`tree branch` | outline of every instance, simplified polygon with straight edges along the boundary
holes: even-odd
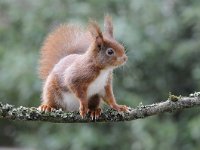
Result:
[[[172,112],[181,110],[186,108],[190,108],[198,106],[200,106],[200,92],[195,92],[194,94],[190,94],[190,96],[188,97],[183,97],[179,96],[179,97],[170,94],[168,100],[162,102],[149,105],[142,105],[138,106],[135,108],[130,108],[130,112],[128,113],[120,113],[111,109],[106,109],[101,115],[95,122],[109,122],[128,121],[146,117],[167,112]],[[42,121],[60,123],[77,123],[90,122],[94,122],[88,115],[86,118],[82,119],[78,112],[64,112],[61,110],[54,110],[53,112],[47,113],[38,111],[36,107],[27,108],[22,106],[18,107],[14,107],[13,105],[5,104],[0,103],[0,119],[14,120],[33,121]]]

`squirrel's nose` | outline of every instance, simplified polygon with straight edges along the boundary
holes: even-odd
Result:
[[[123,56],[123,60],[125,63],[128,59],[128,58],[125,54],[125,56]]]

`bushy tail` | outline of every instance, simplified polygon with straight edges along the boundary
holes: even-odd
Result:
[[[87,49],[91,41],[91,39],[90,34],[89,34],[78,27],[71,25],[67,25],[63,24],[65,25],[60,25],[58,28],[48,35],[41,49],[40,65],[39,70],[39,74],[41,79],[45,80],[49,74],[52,70],[55,64],[56,64],[64,57],[70,54],[73,54],[84,53]]]

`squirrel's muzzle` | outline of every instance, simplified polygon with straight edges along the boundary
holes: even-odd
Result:
[[[128,59],[129,58],[125,55],[124,55],[118,58],[118,65],[123,65]]]
[[[125,54],[123,57],[123,61],[125,62],[129,59],[128,58]]]

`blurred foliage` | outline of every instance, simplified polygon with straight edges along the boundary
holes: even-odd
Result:
[[[103,0],[99,1],[87,0],[62,0],[58,1],[52,0],[28,0],[0,0],[0,100],[6,103],[28,106],[38,106],[40,103],[40,95],[42,82],[38,79],[37,70],[39,54],[39,50],[46,35],[50,31],[57,25],[64,22],[68,22],[86,25],[89,18],[94,18],[103,26],[103,17],[106,13],[110,13],[113,17],[114,23],[114,31],[115,37],[125,45],[129,59],[128,63],[122,68],[115,71],[114,89],[119,102],[133,107],[137,105],[141,102],[148,104],[166,99],[170,90],[173,94],[180,95],[178,94],[187,95],[192,92],[200,90],[200,0],[167,0],[163,1],[155,0],[150,1],[142,0]],[[141,150],[148,149],[152,150],[159,149],[166,150],[171,149],[194,150],[199,148],[200,128],[199,126],[200,122],[199,109],[197,108],[175,113],[174,115],[166,114],[132,122],[92,124],[61,124],[30,122],[12,122],[1,120],[0,125],[0,145],[12,147],[25,147],[37,149],[46,149],[59,150],[66,149],[75,150],[80,149],[84,150],[93,149],[134,149]]]

